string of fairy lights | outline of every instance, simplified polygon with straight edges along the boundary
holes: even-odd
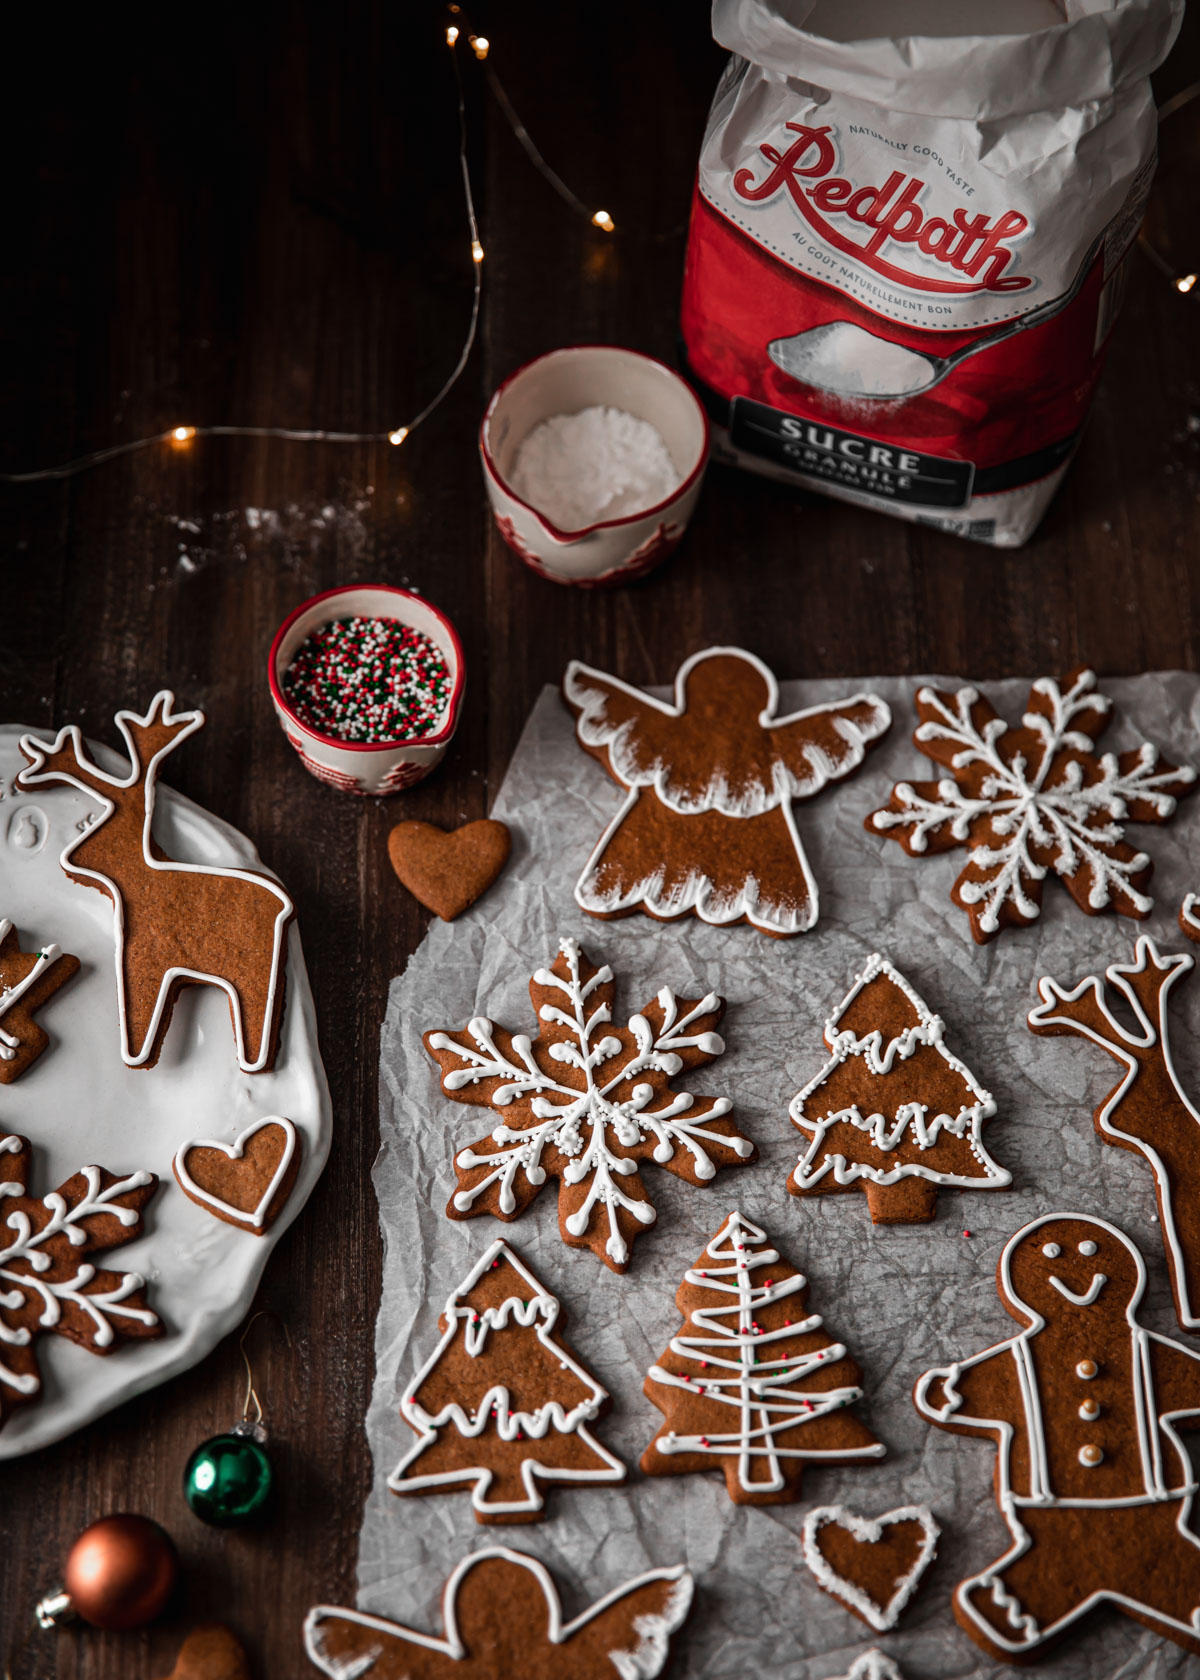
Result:
[[[453,368],[432,398],[406,422],[381,431],[354,431],[229,424],[180,425],[83,454],[58,465],[25,472],[0,472],[0,483],[17,484],[67,479],[107,462],[161,445],[183,450],[198,438],[219,437],[269,438],[302,443],[354,444],[386,442],[398,448],[440,407],[465,370],[477,337],[482,297],[482,269],[485,255],[474,204],[468,157],[465,91],[458,56],[459,44],[464,38],[476,61],[486,64],[485,78],[501,112],[532,165],[575,213],[606,235],[614,234],[617,227],[609,210],[587,205],[549,164],[526,129],[489,59],[492,41],[472,29],[458,4],[449,4],[445,37],[454,73],[458,121],[458,151],[473,273],[472,300],[465,337]],[[1199,295],[1200,273],[1180,273],[1142,233],[1137,244],[1177,293]],[[1158,114],[1159,124],[1200,97],[1200,82],[1195,82],[1164,103]]]
[[[269,438],[302,443],[354,444],[386,442],[398,448],[426,421],[445,400],[465,370],[477,337],[482,295],[482,269],[485,255],[475,208],[468,157],[466,102],[458,48],[463,38],[477,62],[487,61],[492,42],[471,29],[458,4],[447,7],[452,20],[444,29],[454,74],[458,121],[458,157],[468,229],[473,278],[472,301],[464,340],[453,368],[432,398],[407,421],[384,430],[355,431],[230,424],[176,425],[154,433],[82,454],[58,465],[31,471],[0,473],[0,483],[17,484],[68,479],[107,462],[158,446],[185,449],[198,438],[221,437]],[[526,155],[566,204],[604,234],[615,233],[615,223],[608,210],[589,208],[549,165],[524,126],[490,63],[486,79],[501,111]]]

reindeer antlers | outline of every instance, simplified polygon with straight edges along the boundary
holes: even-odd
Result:
[[[88,756],[78,724],[65,726],[50,743],[28,734],[20,738],[20,748],[30,763],[16,778],[22,788],[62,780],[105,797],[107,788],[133,787],[145,778],[154,762],[205,723],[204,714],[198,710],[175,713],[173,692],[164,688],[154,696],[144,716],[126,708],[116,712],[114,721],[124,739],[130,762],[129,774],[122,778],[102,771]]]

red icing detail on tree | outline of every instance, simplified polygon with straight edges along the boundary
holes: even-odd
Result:
[[[1078,1035],[1098,1045],[1125,1068],[1121,1080],[1094,1111],[1094,1127],[1103,1142],[1143,1155],[1154,1172],[1160,1224],[1178,1319],[1186,1329],[1200,1329],[1200,1114],[1183,1089],[1171,1053],[1167,1004],[1174,984],[1194,968],[1193,958],[1187,953],[1161,956],[1153,940],[1143,935],[1137,942],[1134,962],[1110,964],[1103,978],[1089,975],[1069,991],[1048,976],[1039,981],[1040,1004],[1028,1015],[1030,1029],[1039,1036]],[[1110,986],[1133,1013],[1134,1031],[1115,1014]]]
[[[1059,876],[1081,909],[1092,915],[1111,909],[1132,918],[1145,919],[1154,902],[1144,891],[1152,873],[1152,861],[1123,840],[1126,822],[1163,823],[1173,815],[1178,797],[1195,789],[1195,770],[1170,764],[1149,742],[1120,754],[1095,752],[1095,743],[1108,723],[1112,702],[1096,689],[1095,673],[1082,668],[1069,675],[1065,692],[1049,677],[1035,681],[1021,726],[1008,726],[973,687],[951,693],[925,688],[918,691],[915,745],[954,779],[896,784],[888,804],[866,818],[867,829],[897,841],[913,857],[966,847],[969,856],[952,889],[951,900],[967,913],[975,941],[986,944],[1006,926],[1029,926],[1040,914],[1043,879],[1051,871]]]
[[[561,1307],[503,1240],[496,1241],[449,1301],[439,1320],[443,1340],[409,1386],[401,1400],[401,1414],[420,1438],[389,1478],[389,1487],[398,1494],[472,1489],[472,1503],[478,1522],[500,1523],[536,1520],[544,1510],[540,1483],[591,1484],[622,1481],[625,1467],[595,1440],[586,1425],[608,1408],[608,1394],[561,1341]]]
[[[800,1196],[863,1190],[874,1222],[925,1222],[934,1216],[938,1185],[970,1189],[999,1189],[1011,1183],[1011,1173],[996,1164],[980,1140],[981,1125],[997,1111],[993,1099],[943,1044],[943,1023],[888,961],[876,953],[871,957],[824,1030],[831,1059],[794,1098],[789,1111],[793,1124],[808,1136],[807,1147],[787,1182],[790,1193]]]
[[[734,1211],[685,1277],[675,1298],[685,1324],[646,1377],[645,1392],[666,1419],[643,1456],[640,1467],[650,1476],[722,1470],[730,1497],[738,1504],[775,1505],[799,1499],[804,1466],[809,1461],[841,1464],[882,1457],[886,1449],[848,1407],[862,1398],[858,1369],[843,1346],[824,1332],[821,1315],[806,1313],[808,1281],[769,1245],[765,1233]]]
[[[531,1205],[548,1177],[559,1179],[559,1233],[570,1246],[589,1247],[614,1271],[627,1269],[633,1239],[657,1218],[641,1177],[640,1164],[652,1161],[691,1185],[707,1184],[720,1167],[753,1160],[756,1149],[729,1118],[731,1101],[674,1091],[672,1081],[680,1072],[705,1066],[725,1049],[716,1029],[725,1008],[714,993],[697,1000],[680,1000],[666,987],[624,1027],[613,1026],[615,983],[611,969],[592,964],[573,939],[564,939],[554,964],[535,973],[529,991],[540,1029],[533,1041],[477,1016],[463,1032],[426,1032],[423,1042],[442,1070],[442,1088],[454,1101],[495,1108],[497,1124],[487,1136],[457,1154],[454,1164],[459,1186],[446,1211],[451,1219],[467,1219],[486,1211],[513,1221]]]
[[[41,1200],[26,1193],[33,1150],[24,1137],[0,1135],[0,1428],[17,1406],[39,1399],[42,1390],[35,1340],[42,1331],[59,1335],[97,1354],[112,1353],[121,1340],[156,1338],[163,1328],[146,1303],[145,1279],[137,1272],[121,1273],[97,1269],[88,1257],[97,1251],[121,1247],[143,1235],[142,1211],[158,1186],[154,1174],[139,1172],[120,1178],[97,1166],[86,1166]]]

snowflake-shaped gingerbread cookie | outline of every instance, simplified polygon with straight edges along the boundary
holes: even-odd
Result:
[[[154,1193],[158,1179],[144,1170],[119,1178],[96,1165],[86,1166],[40,1200],[26,1192],[32,1151],[26,1138],[0,1134],[0,1428],[16,1406],[38,1399],[42,1390],[35,1345],[38,1334],[49,1330],[100,1354],[108,1354],[125,1338],[153,1338],[162,1334],[162,1325],[146,1303],[145,1278],[135,1272],[120,1273],[98,1269],[87,1256],[95,1251],[123,1246],[142,1235],[142,1211]]]
[[[1152,861],[1123,838],[1127,822],[1164,823],[1175,811],[1177,798],[1194,788],[1195,770],[1170,764],[1150,742],[1121,753],[1095,751],[1095,743],[1109,720],[1111,701],[1096,689],[1096,674],[1083,668],[1068,676],[1064,690],[1050,677],[1035,680],[1021,725],[1010,727],[976,689],[966,686],[953,693],[923,687],[915,697],[920,722],[913,739],[921,751],[951,774],[937,781],[898,782],[887,805],[866,818],[866,827],[898,841],[910,855],[934,854],[963,846],[969,855],[952,889],[952,900],[968,914],[975,941],[986,944],[1004,927],[1029,925],[1039,916],[1043,880],[1051,870],[1060,877],[1081,909],[1092,915],[1110,909],[1141,920],[1154,903],[1144,890],[1152,874]]]
[[[633,1238],[657,1218],[640,1176],[640,1163],[652,1160],[689,1184],[710,1183],[719,1167],[755,1159],[756,1149],[728,1117],[732,1105],[726,1097],[697,1097],[670,1088],[675,1075],[707,1064],[725,1049],[716,1029],[725,1008],[714,993],[696,1000],[680,1000],[666,987],[624,1027],[613,1027],[614,979],[610,968],[593,965],[573,939],[564,939],[554,964],[535,973],[529,991],[540,1026],[535,1040],[477,1017],[461,1032],[432,1031],[424,1035],[425,1045],[442,1070],[442,1089],[456,1101],[495,1108],[498,1123],[487,1137],[459,1152],[454,1162],[459,1186],[446,1211],[452,1219],[466,1219],[488,1211],[509,1222],[526,1211],[549,1176],[558,1179],[560,1232],[568,1245],[592,1248],[615,1272],[627,1269]]]

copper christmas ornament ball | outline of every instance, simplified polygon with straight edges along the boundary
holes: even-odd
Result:
[[[102,1518],[85,1529],[71,1548],[64,1570],[64,1587],[77,1614],[94,1627],[109,1631],[124,1631],[141,1626],[162,1613],[175,1585],[178,1563],[173,1541],[157,1523],[140,1515],[122,1513]]]

